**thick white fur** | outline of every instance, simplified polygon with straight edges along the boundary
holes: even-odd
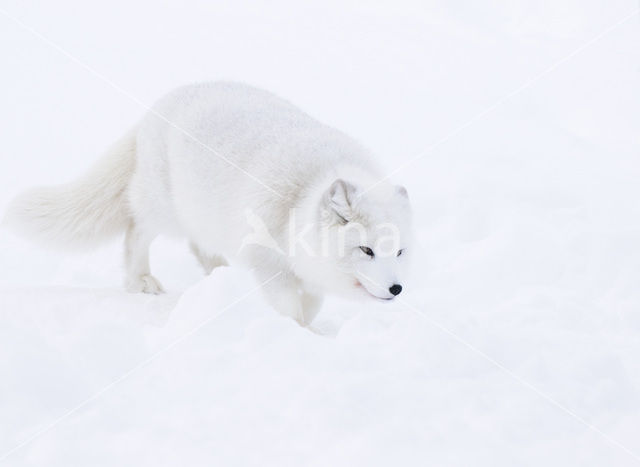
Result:
[[[81,180],[62,187],[36,189],[17,198],[10,207],[6,220],[25,234],[58,245],[91,245],[118,232],[126,231],[126,284],[129,291],[161,292],[161,285],[149,272],[148,245],[159,234],[173,234],[188,238],[198,259],[207,271],[226,262],[225,258],[246,264],[254,270],[259,281],[271,280],[263,289],[274,308],[304,324],[310,322],[319,308],[323,295],[327,292],[350,296],[389,298],[388,286],[400,282],[406,256],[372,260],[359,250],[360,240],[348,235],[344,255],[336,250],[336,241],[345,219],[363,224],[371,241],[375,240],[375,225],[392,222],[399,227],[404,249],[408,244],[410,213],[405,190],[385,183],[364,194],[363,189],[381,178],[367,150],[341,132],[321,124],[287,102],[263,90],[236,83],[207,83],[181,87],[160,100],[149,114]],[[263,221],[268,232],[282,249],[242,244],[254,228],[246,220],[256,216]],[[303,238],[311,247],[292,250],[289,239],[307,224],[312,225]],[[329,248],[321,245],[321,228],[330,233]]]
[[[126,190],[135,167],[136,139],[137,129],[132,129],[109,149],[105,155],[80,179],[60,186],[40,187],[32,189],[18,196],[11,203],[2,221],[24,236],[54,246],[72,249],[80,249],[93,247],[109,238],[122,233],[129,223],[130,218],[127,208]]]

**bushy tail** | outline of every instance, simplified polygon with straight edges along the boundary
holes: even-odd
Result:
[[[135,167],[136,137],[136,128],[113,145],[101,159],[81,179],[59,186],[34,188],[18,196],[11,202],[2,223],[22,235],[49,246],[77,249],[90,248],[107,239],[124,231],[129,221],[125,191]]]

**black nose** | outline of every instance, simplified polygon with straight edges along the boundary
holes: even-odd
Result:
[[[402,286],[398,284],[394,284],[389,288],[389,292],[393,295],[396,296],[401,293],[402,289]]]

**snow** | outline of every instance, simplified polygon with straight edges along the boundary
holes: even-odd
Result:
[[[640,184],[639,18],[635,1],[482,2],[411,1],[235,2],[24,2],[5,0],[0,7],[0,48],[3,57],[1,123],[0,208],[25,187],[75,178],[145,110],[111,83],[148,105],[176,85],[207,79],[237,79],[273,90],[322,120],[344,130],[374,149],[389,170],[422,155],[393,176],[407,187],[414,206],[419,247],[413,253],[414,275],[397,303],[387,306],[328,299],[312,333],[266,307],[249,272],[234,268],[219,269],[204,279],[184,242],[161,238],[152,249],[152,267],[169,292],[161,297],[130,295],[121,290],[121,244],[114,243],[89,254],[71,255],[41,249],[1,231],[0,246],[0,460],[10,466],[343,465],[558,465],[626,466],[640,463]],[[6,16],[7,12],[41,35],[35,35]],[[88,69],[59,51],[43,37],[73,56]]]

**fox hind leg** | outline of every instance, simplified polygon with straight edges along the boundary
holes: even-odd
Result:
[[[127,229],[125,237],[125,260],[126,274],[125,285],[128,292],[141,292],[153,294],[158,294],[164,291],[159,281],[151,275],[149,261],[149,247],[155,236],[147,233],[141,229],[132,221]]]

